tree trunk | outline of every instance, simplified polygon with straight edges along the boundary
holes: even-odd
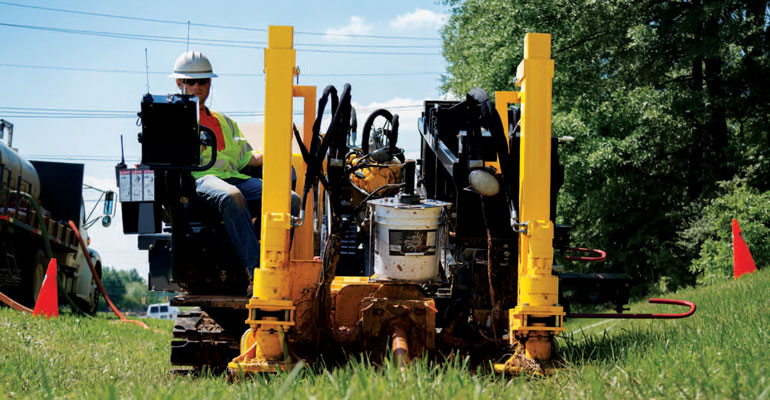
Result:
[[[729,179],[733,173],[726,167],[726,149],[728,141],[725,105],[725,91],[722,73],[723,60],[717,51],[704,59],[705,69],[705,80],[708,100],[707,107],[709,114],[706,130],[710,139],[707,145],[710,149],[710,155],[714,158],[710,164],[715,178],[719,180]],[[708,37],[707,43],[714,44],[719,43],[719,15],[712,15],[705,21],[705,32]]]

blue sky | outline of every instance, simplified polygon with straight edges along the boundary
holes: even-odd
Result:
[[[439,97],[440,74],[446,70],[438,31],[446,19],[446,8],[431,1],[237,1],[215,2],[185,1],[0,1],[0,72],[4,78],[0,93],[0,117],[15,124],[13,144],[27,158],[86,163],[86,182],[103,189],[114,188],[114,165],[120,158],[120,134],[124,135],[127,160],[135,162],[140,158],[135,114],[148,83],[145,66],[149,67],[149,89],[154,95],[175,92],[173,80],[167,77],[177,56],[186,49],[189,23],[190,49],[200,50],[210,58],[218,77],[214,81],[211,108],[231,114],[240,125],[259,123],[264,106],[263,49],[268,25],[294,25],[301,85],[317,85],[319,92],[329,83],[339,87],[349,82],[361,124],[373,107],[394,106],[401,117],[402,145],[413,151],[417,147],[416,128],[421,100]],[[100,252],[106,265],[124,269],[135,268],[145,275],[147,271],[146,253],[136,250],[136,236],[123,236],[119,214],[116,223],[106,229],[97,225],[89,231],[93,247]],[[89,200],[98,197],[95,193],[85,193]],[[213,26],[237,27],[249,29],[224,29]],[[83,13],[130,17],[118,18]],[[370,54],[366,53],[413,53],[409,54]],[[45,8],[78,12],[53,11]]]

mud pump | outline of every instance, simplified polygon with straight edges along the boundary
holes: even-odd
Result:
[[[206,168],[198,165],[201,142],[194,99],[188,96],[146,96],[142,103],[142,165],[132,170],[121,166],[117,174],[143,188],[123,203],[124,228],[139,235],[139,246],[150,251],[150,289],[181,291],[172,304],[199,307],[179,315],[174,327],[170,362],[175,365],[225,368],[234,374],[287,370],[300,361],[359,351],[383,354],[388,347],[402,364],[414,357],[461,351],[478,363],[504,359],[495,370],[515,373],[530,365],[548,366],[556,336],[564,330],[565,317],[679,318],[691,315],[696,307],[689,302],[654,301],[689,306],[684,314],[624,314],[632,278],[622,274],[573,274],[553,264],[554,250],[564,251],[573,260],[602,261],[605,252],[569,246],[569,226],[555,225],[556,195],[565,177],[557,146],[569,138],[551,138],[551,84],[555,67],[550,55],[550,34],[527,34],[523,60],[517,69],[518,92],[496,92],[493,100],[478,88],[459,101],[426,101],[420,122],[420,154],[417,160],[408,159],[398,144],[399,118],[386,110],[375,110],[364,123],[361,143],[357,145],[357,116],[351,104],[352,88],[325,87],[316,105],[316,87],[292,85],[297,71],[291,26],[270,26],[265,54],[266,91],[262,214],[256,218],[261,234],[261,264],[254,272],[252,297],[243,296],[249,282],[215,210],[197,200],[190,171]],[[581,303],[613,306],[615,314],[570,314],[569,306]],[[304,98],[302,132],[293,125],[293,98]],[[299,215],[291,215],[289,206],[292,188],[303,198]],[[323,112],[330,101],[332,117],[325,132],[321,132]],[[302,154],[291,154],[294,139]]]

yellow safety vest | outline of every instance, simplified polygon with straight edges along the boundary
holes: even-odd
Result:
[[[252,155],[253,151],[251,146],[243,135],[234,121],[225,115],[209,110],[210,114],[215,116],[220,125],[225,144],[224,150],[218,152],[215,164],[209,170],[192,172],[193,177],[196,179],[206,175],[214,175],[222,179],[236,178],[247,179],[251,177],[240,172],[247,164]],[[209,146],[201,146],[201,165],[205,165],[210,161],[212,148]]]

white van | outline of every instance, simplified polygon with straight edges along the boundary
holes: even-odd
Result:
[[[164,319],[169,319],[174,320],[180,312],[178,308],[172,306],[168,303],[162,303],[158,304],[153,304],[148,307],[146,315],[147,318]]]

